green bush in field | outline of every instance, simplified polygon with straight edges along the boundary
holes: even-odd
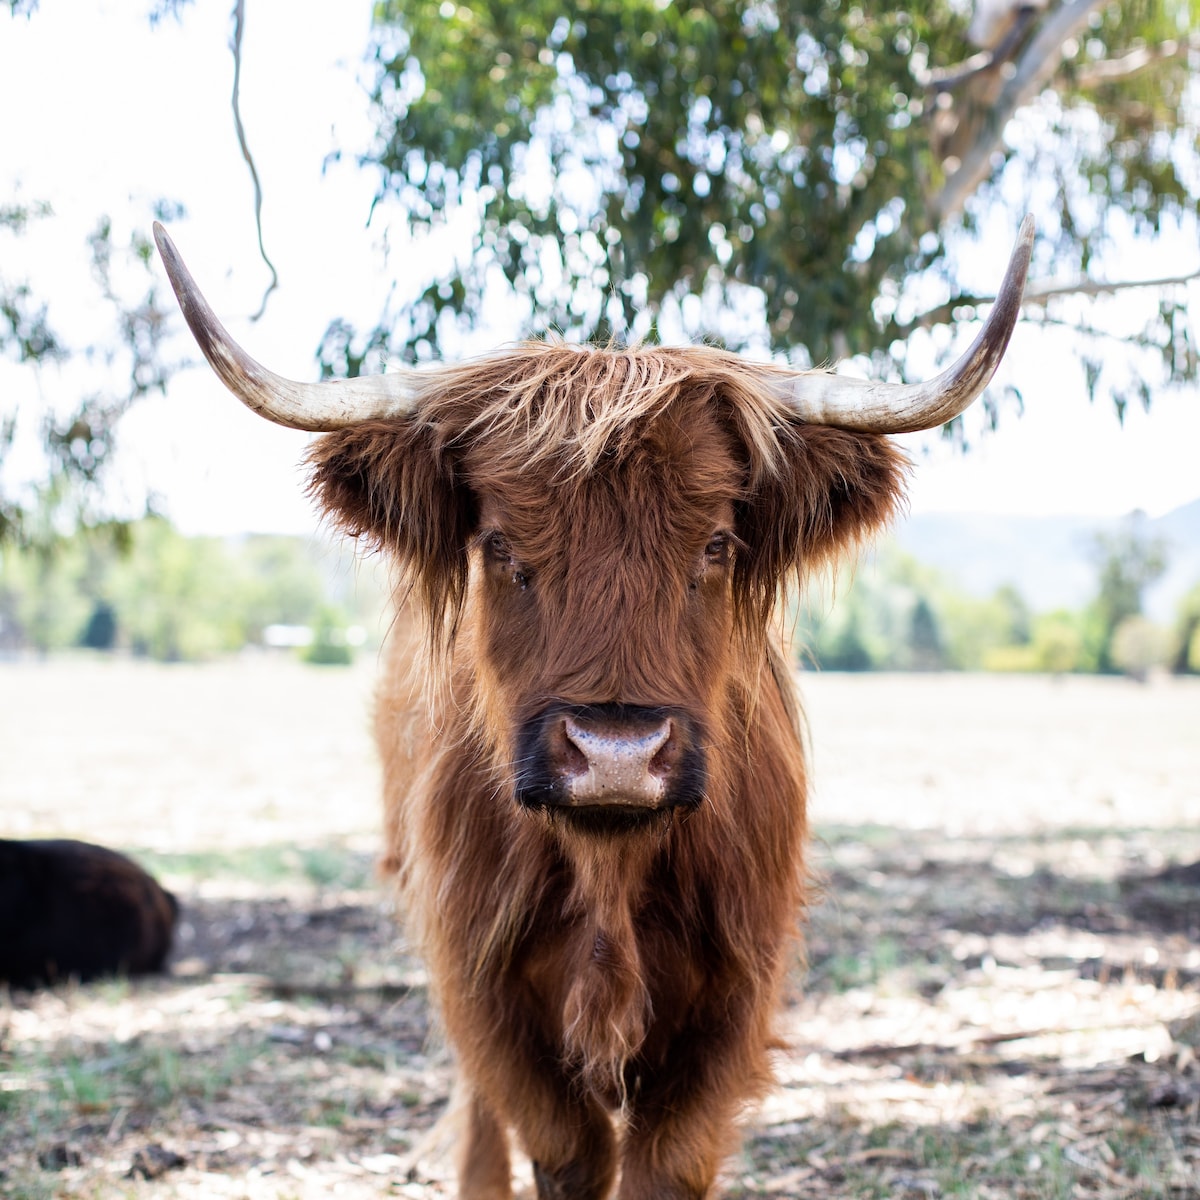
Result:
[[[120,537],[111,530],[94,530],[57,541],[51,549],[7,546],[0,550],[0,648],[58,651],[77,646],[97,651],[118,650],[163,661],[202,660],[262,642],[265,628],[275,624],[317,627],[312,661],[349,662],[344,632],[348,622],[371,627],[381,608],[386,589],[370,572],[349,571],[350,558],[303,538],[259,535],[235,539],[184,536],[166,520],[152,517],[124,526]]]
[[[314,665],[350,665],[353,659],[353,653],[347,637],[346,623],[339,613],[329,607],[323,607],[319,613],[313,629],[313,639],[303,654],[304,661]]]
[[[13,546],[0,549],[0,632],[4,644],[29,647],[43,653],[73,644],[89,614],[91,605],[75,584],[85,567],[82,547],[67,543],[53,552],[43,548],[20,550]]]
[[[1145,538],[1135,520],[1114,534],[1097,537],[1097,588],[1095,598],[1080,610],[1034,614],[1014,586],[1003,586],[986,598],[969,595],[935,570],[886,543],[874,557],[806,598],[794,609],[801,659],[830,670],[897,670],[946,669],[1057,674],[1120,671],[1138,678],[1154,667],[1200,673],[1200,584],[1183,599],[1173,631],[1166,632],[1141,614],[1143,594],[1164,569],[1165,552],[1159,543]]]
[[[327,602],[326,585],[309,546],[304,540],[292,537],[257,535],[242,540],[237,547],[242,577],[240,600],[246,641],[260,641],[265,628],[271,624],[311,625],[322,606]]]
[[[989,649],[983,657],[981,665],[986,671],[1061,674],[1081,671],[1088,660],[1081,617],[1063,610],[1034,618],[1030,640],[1023,644],[998,645]]]
[[[245,638],[237,609],[237,572],[218,539],[184,537],[165,520],[153,519],[138,523],[134,531],[132,553],[112,565],[111,585],[123,644],[136,654],[164,661],[204,659],[239,648]]]
[[[1078,619],[1068,612],[1061,611],[1039,618],[1035,624],[1031,648],[1035,651],[1036,670],[1056,674],[1072,672],[1083,669],[1087,662],[1085,646],[1085,638]]]
[[[1113,633],[1111,648],[1111,659],[1114,666],[1134,679],[1144,680],[1153,668],[1165,665],[1169,652],[1169,634],[1154,623],[1139,614],[1130,616],[1122,620]]]
[[[1179,605],[1170,668],[1177,673],[1200,673],[1200,583],[1184,596]]]
[[[97,599],[78,642],[83,648],[107,651],[115,648],[118,634],[117,614],[112,605],[104,600]]]
[[[1029,642],[1032,618],[1022,597],[1011,587],[1001,587],[993,596],[981,599],[967,595],[946,582],[938,572],[892,547],[884,547],[873,561],[839,577],[827,594],[816,594],[798,608],[796,624],[806,654],[827,670],[982,669],[994,649],[1024,646]]]
[[[1094,535],[1092,551],[1099,578],[1097,593],[1089,608],[1093,626],[1092,644],[1096,651],[1096,670],[1107,672],[1126,669],[1117,658],[1116,634],[1126,619],[1142,616],[1145,591],[1163,575],[1168,566],[1167,544],[1163,539],[1150,536],[1147,531],[1145,514],[1136,511],[1115,531]],[[1138,657],[1145,651],[1135,651],[1131,645],[1124,648],[1128,654]]]

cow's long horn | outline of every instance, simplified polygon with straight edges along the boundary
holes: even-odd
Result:
[[[162,224],[154,222],[154,237],[182,312],[206,359],[227,387],[252,410],[280,425],[315,432],[328,432],[372,418],[398,415],[408,410],[412,402],[414,385],[413,372],[391,372],[376,376],[308,383],[296,382],[272,373],[248,355],[227,333],[204,298]]]
[[[982,330],[962,357],[928,383],[906,385],[871,382],[823,372],[806,372],[788,377],[779,384],[779,393],[805,422],[880,433],[902,433],[934,428],[962,413],[988,384],[1005,351],[1018,316],[1034,238],[1034,219],[1028,215],[1023,222],[1003,282]]]

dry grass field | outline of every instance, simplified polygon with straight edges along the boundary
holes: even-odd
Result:
[[[807,968],[797,965],[776,1092],[748,1119],[746,1143],[724,1180],[728,1197],[1200,1197],[1200,867],[1200,760],[1200,683],[1165,679],[1143,687],[1116,680],[805,675],[815,774],[816,868],[824,897],[810,920]],[[251,657],[202,667],[82,660],[0,663],[0,836],[72,835],[129,850],[179,894],[185,910],[171,977],[0,996],[0,1196],[13,1197],[298,1198],[452,1195],[443,1135],[452,1070],[427,1006],[424,975],[394,931],[388,902],[371,872],[377,846],[376,773],[367,729],[372,662],[346,671]]]

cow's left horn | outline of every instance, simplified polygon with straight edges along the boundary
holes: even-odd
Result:
[[[206,359],[227,387],[252,410],[280,425],[315,432],[333,431],[372,418],[398,415],[410,409],[414,392],[413,372],[392,372],[376,376],[308,383],[296,382],[272,373],[244,352],[223,327],[204,298],[162,224],[154,222],[155,240],[184,316]]]
[[[804,422],[879,433],[902,433],[934,428],[961,414],[988,384],[1005,351],[1018,316],[1034,238],[1034,219],[1028,215],[1023,222],[1003,282],[982,330],[961,358],[928,383],[905,385],[870,382],[824,372],[806,372],[784,377],[778,384],[778,392]]]

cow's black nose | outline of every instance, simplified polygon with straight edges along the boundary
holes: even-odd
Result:
[[[619,704],[576,705],[551,705],[526,724],[521,732],[517,779],[518,800],[529,806],[579,811],[604,809],[656,811],[698,803],[704,787],[704,756],[696,742],[689,719],[675,710]]]
[[[665,798],[672,767],[679,757],[671,740],[675,730],[672,721],[652,711],[645,716],[627,711],[621,718],[613,719],[599,715],[567,714],[547,732],[551,741],[565,740],[567,753],[561,755],[563,784],[570,804],[622,804],[659,807]]]

